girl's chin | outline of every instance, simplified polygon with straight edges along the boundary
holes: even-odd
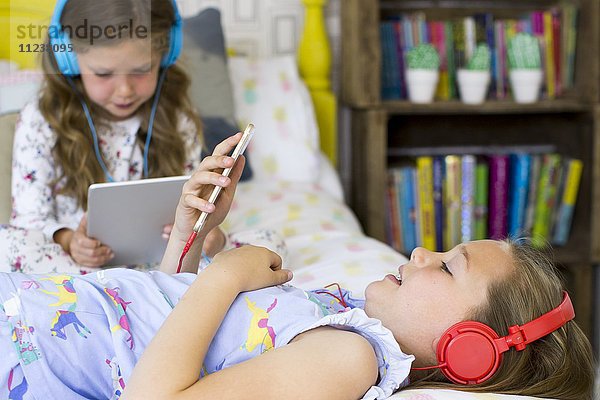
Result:
[[[107,109],[108,112],[113,119],[118,120],[123,120],[129,118],[133,116],[137,110],[138,109],[133,106],[126,108],[114,106],[111,106],[110,109]]]

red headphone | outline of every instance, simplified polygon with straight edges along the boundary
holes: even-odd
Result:
[[[502,360],[502,354],[514,346],[517,351],[523,350],[526,345],[539,339],[558,329],[575,317],[573,305],[566,291],[564,293],[563,300],[559,306],[547,313],[522,326],[514,325],[509,327],[507,336],[501,337],[491,328],[485,324],[474,321],[465,321],[455,324],[445,331],[440,340],[437,347],[437,359],[439,365],[431,367],[412,368],[418,370],[440,368],[444,375],[454,383],[467,385],[483,383],[497,372]]]

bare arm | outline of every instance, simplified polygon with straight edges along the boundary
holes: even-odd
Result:
[[[233,300],[242,291],[287,281],[292,276],[280,268],[281,258],[265,248],[246,246],[218,254],[212,263],[195,281],[163,325],[140,359],[128,383],[122,400],[153,399],[159,400],[246,399],[358,399],[376,382],[378,369],[375,354],[367,340],[357,334],[327,327],[321,327],[297,336],[290,344],[265,353],[250,360],[214,373],[199,379],[202,364],[214,336]],[[202,316],[198,317],[199,303],[203,309]]]
[[[210,265],[190,287],[167,319],[138,362],[128,383],[125,398],[142,399],[172,399],[185,392],[197,382],[202,364],[209,346],[228,309],[235,298],[240,292],[283,283],[291,279],[291,272],[281,269],[281,258],[265,248],[247,246],[218,254]],[[200,305],[203,309],[202,316],[197,313]]]

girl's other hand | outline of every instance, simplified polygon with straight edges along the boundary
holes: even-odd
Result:
[[[217,226],[210,231],[207,235],[203,245],[203,251],[207,256],[212,258],[224,248],[226,241],[225,233]]]
[[[87,216],[84,215],[78,227],[74,232],[69,243],[69,252],[71,256],[78,264],[89,267],[100,267],[114,257],[112,250],[108,246],[104,245],[99,241],[87,236]]]
[[[186,242],[196,222],[203,211],[210,214],[200,234],[204,236],[223,221],[230,208],[238,181],[245,164],[245,158],[241,155],[227,179],[221,175],[223,169],[232,167],[234,159],[226,155],[237,145],[243,134],[237,133],[217,145],[212,155],[204,158],[198,168],[184,185],[176,212],[175,223],[171,235],[182,242]],[[213,190],[214,186],[221,186],[223,189],[219,195],[215,205],[209,203],[208,199]]]
[[[206,272],[210,271],[214,274],[222,274],[225,278],[228,284],[234,285],[241,292],[254,290],[285,283],[291,280],[293,276],[291,271],[286,269],[282,269],[282,258],[274,252],[266,248],[248,245],[245,245],[241,247],[218,253],[214,258],[212,263],[207,268]]]
[[[168,224],[163,227],[162,238],[168,241],[169,238],[173,228],[173,224]]]

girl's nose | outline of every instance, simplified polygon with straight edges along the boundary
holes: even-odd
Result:
[[[414,264],[418,266],[425,263],[431,254],[431,252],[426,249],[422,247],[416,247],[412,252],[410,258],[410,259]]]
[[[130,81],[127,75],[126,76],[125,74],[120,76],[117,85],[116,94],[121,98],[127,98],[133,94],[133,86]]]

